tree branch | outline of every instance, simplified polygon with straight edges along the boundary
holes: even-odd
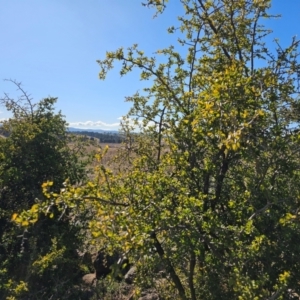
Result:
[[[154,231],[151,235],[152,240],[153,239],[156,250],[163,262],[166,264],[167,270],[169,272],[173,282],[175,285],[179,293],[181,299],[183,300],[187,300],[187,297],[186,297],[184,288],[178,276],[177,276],[176,272],[171,263],[168,257],[166,257],[165,253],[159,241],[158,240],[155,232]]]

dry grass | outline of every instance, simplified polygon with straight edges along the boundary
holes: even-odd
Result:
[[[105,165],[108,163],[117,155],[118,151],[122,145],[123,144],[112,143],[108,144],[104,143],[100,143],[100,147],[103,149],[107,146],[108,146],[108,150],[106,154],[103,159],[104,166]]]
[[[100,164],[103,165],[113,171],[117,171],[117,166],[114,160],[115,157],[117,156],[118,152],[122,146],[122,144],[112,143],[106,144],[108,143],[99,143],[94,145],[90,145],[86,147],[86,157],[90,156],[97,153],[102,152],[104,151],[105,147],[108,147],[108,149],[105,155],[104,155]],[[99,163],[95,158],[88,167],[88,169],[93,169],[98,166],[99,166]],[[92,178],[94,173],[94,172],[90,170],[89,172],[91,176]]]

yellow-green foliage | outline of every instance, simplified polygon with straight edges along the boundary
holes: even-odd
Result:
[[[6,96],[0,100],[13,115],[10,119],[2,122],[1,131],[5,132],[7,137],[0,140],[0,268],[0,296],[1,300],[7,297],[18,299],[58,299],[75,293],[69,283],[70,279],[76,284],[82,275],[78,266],[81,263],[75,248],[80,249],[83,244],[81,236],[81,227],[71,223],[67,211],[60,217],[54,203],[50,203],[45,206],[41,206],[42,201],[47,198],[47,194],[43,195],[43,182],[47,182],[53,193],[58,193],[64,181],[68,178],[73,184],[87,177],[85,173],[86,159],[81,159],[80,155],[86,146],[72,138],[72,150],[69,146],[70,138],[66,130],[66,123],[62,114],[54,112],[55,98],[47,98],[35,103],[24,92],[16,101]],[[13,82],[19,90],[23,91],[19,83]]]
[[[124,119],[123,128],[126,138],[112,170],[103,164],[103,152],[97,155],[98,163],[92,180],[77,187],[68,181],[60,191],[52,191],[51,182],[43,183],[45,201],[39,203],[38,211],[51,217],[50,208],[55,205],[62,216],[68,207],[73,217],[88,225],[87,237],[100,247],[105,245],[108,251],[119,248],[136,261],[140,274],[135,281],[140,287],[151,285],[159,289],[159,283],[153,280],[160,269],[167,279],[161,286],[179,299],[288,299],[291,293],[299,293],[300,246],[295,242],[300,235],[299,206],[300,195],[299,82],[298,40],[293,39],[290,46],[284,49],[276,42],[277,49],[265,47],[264,38],[269,32],[263,25],[261,18],[270,18],[268,10],[272,1],[220,0],[183,0],[185,14],[179,18],[179,28],[171,27],[168,32],[179,35],[179,42],[184,50],[178,52],[174,46],[159,50],[159,58],[149,57],[135,45],[126,50],[122,48],[108,52],[103,60],[98,61],[100,68],[99,79],[104,79],[115,62],[122,62],[120,74],[125,75],[136,67],[141,71],[141,79],[153,82],[150,86],[128,98],[132,103],[132,108]],[[24,226],[36,222],[36,207],[13,217],[15,221]],[[149,1],[145,3],[156,8],[162,14],[168,1]]]
[[[39,256],[32,264],[33,269],[34,269],[38,270],[36,272],[37,274],[41,274],[46,270],[50,268],[58,268],[59,266],[60,261],[63,260],[65,250],[66,250],[64,246],[62,249],[57,249],[57,240],[58,239],[54,238],[50,241],[52,242],[52,246],[50,252],[43,256]]]
[[[9,279],[7,283],[4,284],[3,289],[7,291],[7,295],[6,300],[16,300],[21,298],[24,294],[24,293],[28,291],[28,289],[27,285],[24,281],[16,282],[12,281],[14,280]]]

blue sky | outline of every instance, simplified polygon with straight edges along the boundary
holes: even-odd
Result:
[[[143,88],[143,82],[139,82],[139,74],[136,72],[121,78],[116,67],[103,82],[98,79],[99,67],[95,60],[104,59],[106,51],[114,50],[122,46],[126,48],[135,43],[150,56],[157,50],[174,43],[174,36],[166,34],[166,28],[174,24],[176,17],[182,10],[178,0],[170,0],[170,5],[164,14],[157,18],[153,18],[154,11],[141,5],[142,0],[14,0],[0,0],[0,36],[1,40],[0,61],[0,93],[7,92],[13,97],[17,96],[14,86],[2,79],[14,79],[22,82],[24,89],[30,93],[35,101],[49,96],[58,97],[57,109],[62,111],[71,126],[85,128],[98,128],[112,130],[118,129],[119,118],[127,113],[131,103],[125,103],[124,98]],[[273,0],[272,14],[282,14],[282,19],[267,21],[267,26],[274,30],[272,37],[278,37],[283,45],[287,45],[293,35],[300,37],[300,0]],[[10,115],[0,106],[0,119],[6,118]]]

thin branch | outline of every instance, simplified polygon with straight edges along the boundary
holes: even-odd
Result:
[[[95,200],[100,202],[106,204],[114,206],[119,206],[128,207],[129,205],[130,204],[116,202],[114,201],[106,200],[102,198],[94,196],[85,196],[80,199],[91,200]],[[74,198],[73,198],[72,200],[78,200]]]
[[[259,13],[257,13],[255,17],[255,21],[254,21],[252,37],[251,48],[251,75],[253,75],[254,69],[254,47],[256,39],[255,40],[256,34],[256,30],[257,24],[259,17]]]
[[[269,201],[264,207],[258,210],[250,216],[248,220],[251,220],[256,216],[262,213],[268,209],[269,207],[273,205],[273,203],[269,203]]]
[[[154,231],[151,235],[152,240],[153,238],[155,248],[160,257],[165,264],[166,264],[167,270],[169,272],[170,276],[178,291],[181,298],[181,299],[186,300],[187,300],[187,297],[186,297],[184,288],[180,280],[180,279],[176,273],[175,269],[174,269],[170,260],[165,254],[160,242],[158,240],[155,232]]]
[[[269,300],[273,300],[277,299],[282,291],[282,289],[278,289],[277,291],[272,294],[270,298],[267,299]]]
[[[8,96],[6,93],[5,96],[6,96],[8,101],[10,101],[20,109],[27,115],[28,115],[25,109],[21,107],[18,103],[20,101],[22,101],[26,100],[27,104],[29,107],[31,116],[33,117],[34,112],[33,110],[35,106],[36,105],[32,104],[32,98],[30,98],[30,94],[27,93],[22,87],[22,83],[15,80],[9,79],[4,79],[4,81],[7,81],[12,83],[17,87],[17,91],[21,91],[21,95],[18,100],[18,101],[16,101],[8,97]],[[1,99],[2,102],[5,99]]]
[[[192,61],[190,65],[191,65],[191,68],[189,74],[189,91],[190,93],[192,89],[191,84],[194,70],[194,66],[196,58],[196,53],[197,45],[199,40],[200,34],[202,28],[200,27],[199,26],[199,31],[198,29],[196,40],[193,46],[193,49],[194,53]]]
[[[165,86],[168,91],[172,96],[181,109],[186,113],[187,113],[186,109],[184,107],[181,103],[179,98],[176,95],[173,89],[163,80],[162,76],[161,76],[151,68],[144,65],[131,60],[125,58],[125,57],[121,58],[126,62],[129,62],[137,66],[142,69],[144,69],[148,71],[158,79],[163,86]]]
[[[234,16],[234,12],[231,8],[233,7],[229,8],[231,9],[230,14],[230,20],[233,31],[234,37],[238,52],[239,58],[241,62],[244,62],[241,50],[239,46],[239,42],[236,31],[236,25],[235,27],[233,16]]]
[[[196,262],[196,257],[194,252],[192,249],[190,259],[189,276],[189,280],[188,278],[191,295],[191,299],[193,300],[196,300],[196,296],[194,284],[194,273]]]
[[[215,200],[212,206],[213,209],[218,201],[221,195],[221,194],[223,183],[224,180],[229,167],[229,161],[225,154],[225,148],[220,149],[222,157],[222,162],[216,182],[216,187]]]
[[[202,0],[198,0],[199,3],[206,17],[206,19],[210,27],[216,36],[220,35],[219,34],[219,31],[217,29],[214,25],[213,22],[209,16],[207,10],[206,10]],[[231,60],[230,54],[228,52],[226,48],[222,45],[221,47],[223,52],[224,52],[225,56],[230,60]]]
[[[160,160],[161,154],[161,146],[162,134],[163,118],[165,111],[166,107],[164,107],[162,111],[162,113],[160,117],[159,128],[159,135],[158,148],[159,146],[157,157],[157,162],[161,161]]]

